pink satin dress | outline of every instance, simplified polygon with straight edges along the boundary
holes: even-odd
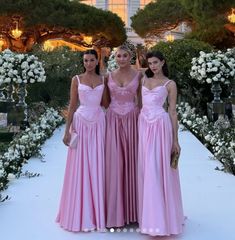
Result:
[[[139,134],[138,169],[138,215],[139,225],[141,233],[148,234],[154,236],[163,235],[180,234],[182,231],[184,220],[179,176],[178,171],[170,167],[170,163],[173,140],[173,133],[172,124],[169,115],[163,107],[165,101],[168,95],[167,87],[165,86],[171,81],[168,81],[165,85],[156,87],[150,90],[144,86],[142,86],[142,102],[143,106],[139,118]]]
[[[104,231],[105,229],[105,175],[104,149],[105,139],[105,114],[100,105],[104,88],[104,84],[98,85],[94,89],[84,84],[81,84],[77,75],[80,105],[74,114],[72,126],[77,133],[78,133],[79,137],[78,143],[76,148],[69,148],[68,153],[61,199],[59,210],[56,220],[60,225],[64,229],[75,232],[80,231],[88,231],[93,230]]]
[[[108,227],[119,227],[137,221],[137,155],[138,133],[137,129],[138,121],[139,109],[136,102],[137,91],[139,84],[139,74],[136,75],[128,85],[121,87],[113,80],[111,74],[109,76],[108,85],[111,97],[111,102],[106,115],[106,193],[106,216],[107,220],[106,225]]]

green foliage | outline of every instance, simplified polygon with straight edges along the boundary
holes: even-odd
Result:
[[[219,1],[211,0],[193,0],[195,1],[189,0],[180,0],[180,1],[182,5],[188,13],[188,14],[192,16],[194,20],[198,23],[203,24],[208,21],[207,20],[211,19],[216,18],[221,14],[223,15],[228,13],[233,6],[234,8],[235,2],[234,0],[223,0]]]
[[[199,25],[187,36],[188,38],[200,40],[211,44],[215,46],[218,50],[219,49],[223,50],[232,47],[235,43],[235,39],[233,34],[223,27],[224,23],[219,21],[217,18],[217,22],[215,18],[215,20],[210,20],[212,21],[207,20],[207,25],[203,24],[204,25]]]
[[[58,0],[49,1],[47,0],[17,0],[19,1],[11,0],[6,1],[4,0],[0,0],[0,15],[12,15],[17,13],[22,16],[26,27],[34,27],[39,25],[43,26],[68,28],[75,32],[93,36],[98,38],[105,37],[111,46],[117,46],[123,43],[126,39],[126,35],[123,22],[119,16],[109,11],[105,11],[79,2],[80,1]]]
[[[203,41],[215,46],[220,49],[234,46],[235,42],[234,35],[223,27],[228,22],[227,17],[232,7],[235,7],[235,0],[222,0],[220,1],[210,0],[160,0],[151,3],[143,9],[138,11],[132,18],[132,26],[141,37],[156,36],[161,37],[161,34],[169,30],[171,30],[179,24],[185,21],[192,29],[192,34],[189,34],[188,37]]]
[[[31,84],[28,89],[28,102],[35,102],[42,101],[52,106],[57,107],[62,107],[68,104],[71,79],[74,75],[79,74],[83,72],[82,55],[80,52],[71,51],[67,48],[57,48],[53,51],[49,52],[42,51],[38,46],[32,53],[37,56],[43,62],[47,78],[45,83],[39,83]]]
[[[221,1],[207,0],[198,0],[194,1],[188,0],[181,0],[181,2],[184,7],[189,15],[193,18],[195,23],[194,30],[189,36],[189,37],[204,41],[212,44],[220,49],[224,49],[228,47],[234,46],[235,43],[233,34],[224,28],[224,24],[228,23],[227,16],[230,12],[231,8],[235,6],[235,0],[225,0]]]
[[[143,37],[154,35],[159,35],[165,32],[165,31],[173,29],[178,24],[184,21],[190,21],[190,17],[182,6],[179,0],[160,0],[149,3],[144,9],[140,9],[133,17],[131,17],[132,21],[132,25],[131,25],[140,36]]]
[[[0,153],[4,151],[5,151],[6,147],[4,146],[7,145],[11,140],[12,142],[12,140],[14,133],[10,132],[7,130],[4,132],[2,129],[0,132]]]
[[[195,40],[184,39],[186,40],[177,40],[171,43],[167,42],[160,42],[152,48],[155,50],[161,51],[164,55],[166,59],[169,70],[169,77],[175,81],[176,81],[178,88],[179,94],[183,100],[187,101],[193,106],[195,106],[203,112],[205,112],[206,108],[206,104],[209,100],[211,96],[210,91],[210,86],[207,84],[199,84],[195,79],[191,79],[190,75],[191,65],[191,61],[193,57],[198,57],[200,51],[209,52],[213,49],[209,44]]]
[[[4,141],[1,140],[0,143],[0,155],[5,152],[8,146],[8,144]],[[1,133],[0,135],[0,140],[1,138]],[[4,138],[4,140],[5,140],[5,139]]]

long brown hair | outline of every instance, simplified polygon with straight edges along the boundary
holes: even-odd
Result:
[[[146,54],[146,60],[147,62],[148,58],[156,57],[157,58],[161,61],[165,60],[164,61],[164,65],[162,67],[163,74],[167,77],[169,76],[169,73],[166,61],[163,55],[160,51],[151,51]],[[148,68],[145,72],[146,76],[149,78],[153,77],[154,75],[154,74],[149,67]]]
[[[91,54],[94,55],[97,60],[98,60],[98,54],[96,50],[92,49],[90,49],[86,50],[84,53],[83,51],[83,56],[87,54]],[[96,74],[99,75],[100,73],[100,68],[99,63],[98,63],[95,69]],[[84,70],[85,72],[85,67]]]

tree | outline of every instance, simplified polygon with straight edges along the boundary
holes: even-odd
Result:
[[[234,46],[235,42],[234,35],[229,29],[224,26],[228,23],[227,16],[230,12],[231,8],[235,6],[235,0],[224,0],[220,1],[208,0],[193,0],[195,1],[187,0],[180,0],[183,6],[189,15],[193,18],[195,23],[195,27],[189,37],[195,38],[209,43],[216,46],[218,48],[224,48]]]
[[[84,36],[92,36],[93,45],[100,47],[105,45],[111,47],[119,45],[126,40],[126,35],[123,21],[116,14],[83,4],[78,1],[60,0],[46,1],[48,0],[7,0],[9,1],[0,0],[0,28],[1,26],[0,34],[5,37],[8,44],[17,47],[17,45],[23,45],[25,51],[31,49],[34,44],[43,42],[48,39],[55,38],[62,38],[67,41],[83,45],[84,46],[89,46],[89,43],[86,42]],[[23,28],[23,35],[18,39],[16,39],[9,34],[9,29],[13,27],[14,20],[15,21],[19,22],[21,28]]]
[[[235,5],[235,0],[223,0],[219,1],[211,0],[156,0],[137,12],[132,18],[132,26],[134,29],[141,37],[158,36],[165,32],[173,29],[181,23],[186,22],[191,28],[193,32],[186,37],[193,38],[207,42],[220,48],[233,45],[235,44],[233,34],[224,25],[229,22],[227,20],[227,15],[231,9],[231,7]]]
[[[140,9],[132,18],[132,26],[137,33],[142,37],[158,36],[162,34],[167,31],[174,29],[177,25],[184,21],[191,22],[191,17],[187,13],[180,2],[180,0],[160,0],[151,2],[147,5],[146,5],[144,9]]]

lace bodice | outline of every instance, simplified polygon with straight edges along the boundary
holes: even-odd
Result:
[[[139,73],[136,74],[136,75],[126,86],[122,87],[118,86],[116,82],[112,79],[112,76],[110,72],[109,76],[108,85],[110,92],[111,99],[110,108],[114,111],[119,114],[124,115],[136,108],[136,103],[135,98],[137,94],[137,91],[139,83],[138,79]]]

